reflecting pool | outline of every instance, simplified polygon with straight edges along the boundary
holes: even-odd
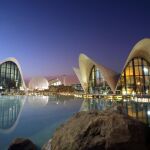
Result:
[[[55,96],[51,97],[45,96],[0,96],[0,150],[6,150],[13,139],[19,137],[30,138],[39,148],[49,140],[56,129],[59,125],[63,123],[67,120],[77,112],[81,111],[98,110],[102,111],[115,106],[121,106],[121,107],[125,113],[139,120],[144,122],[150,126],[150,102],[138,102],[130,100],[123,100],[119,102],[115,101],[98,99],[86,99],[84,100],[71,97],[62,97]]]
[[[52,135],[55,130],[60,124],[64,122],[75,113],[79,111],[82,103],[81,99],[75,99],[71,97],[62,97],[34,96],[0,96],[0,150],[4,150],[8,148],[8,146],[13,139],[17,137],[21,137],[30,138],[39,148],[46,142],[50,139]]]

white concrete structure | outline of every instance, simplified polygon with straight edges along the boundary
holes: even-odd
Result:
[[[104,66],[100,64],[98,64],[84,54],[80,54],[79,59],[79,68],[74,68],[74,70],[83,88],[86,93],[88,89],[88,87],[89,79],[92,67],[95,65],[100,71],[104,79],[110,87],[113,92],[115,92],[116,77],[117,73],[116,72],[112,70],[107,68]]]
[[[26,86],[24,80],[22,71],[21,67],[19,63],[15,58],[11,57],[8,58],[0,62],[0,66],[1,65],[7,62],[13,62],[15,65],[16,63],[16,65],[19,70],[21,77],[22,83],[22,87],[20,87],[20,90],[26,90]]]
[[[88,57],[84,54],[80,54],[79,59],[79,68],[74,68],[74,71],[78,78],[83,88],[86,93],[88,92],[89,84],[89,80],[91,72],[91,70],[94,65],[98,68],[104,79],[110,87],[113,93],[115,93],[117,89],[118,83],[121,77],[120,75],[119,75],[114,71],[110,69],[109,69],[101,64],[99,64],[94,61]],[[137,58],[144,60],[142,61],[147,61],[148,65],[147,68],[143,68],[145,72],[147,71],[148,73],[148,67],[150,67],[150,39],[147,38],[140,41],[134,46],[129,55],[126,61],[121,74],[122,74],[129,63],[132,59],[132,61]],[[134,70],[136,69],[131,68]]]
[[[146,38],[141,40],[137,43],[135,45],[132,49],[128,57],[122,70],[121,75],[118,79],[118,82],[116,84],[116,89],[114,90],[117,90],[120,83],[121,78],[123,74],[128,74],[127,76],[132,76],[128,72],[127,68],[128,68],[130,62],[133,62],[134,59],[138,59],[139,60],[137,61],[141,61],[141,65],[140,62],[138,64],[138,66],[136,65],[139,71],[136,71],[135,68],[133,73],[135,77],[134,78],[134,84],[135,88],[133,89],[132,94],[135,94],[137,92],[137,88],[143,88],[141,92],[141,93],[139,92],[138,94],[145,94],[150,93],[150,88],[145,87],[148,85],[148,86],[150,85],[150,81],[149,80],[149,84],[147,80],[145,80],[145,76],[150,77],[150,39],[148,38]],[[128,94],[128,89],[126,88],[125,94]],[[136,81],[138,76],[139,78],[140,76],[140,80],[138,81]],[[149,63],[145,65],[144,63]],[[144,73],[147,72],[146,74]],[[126,69],[126,73],[125,72]]]

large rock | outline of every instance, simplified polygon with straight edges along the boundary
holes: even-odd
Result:
[[[43,145],[41,150],[51,150],[51,138],[48,142]]]
[[[107,110],[108,111],[98,112],[97,111],[91,112],[79,112],[66,123],[59,128],[57,130],[54,134],[52,138],[51,145],[51,150],[150,150],[150,129],[145,124],[133,119],[130,117],[126,115],[124,115],[117,111]]]
[[[21,138],[17,138],[13,141],[12,142],[10,146],[9,146],[8,150],[36,150],[36,146],[32,143],[33,142],[28,139]]]

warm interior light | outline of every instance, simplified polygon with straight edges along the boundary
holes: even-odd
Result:
[[[140,82],[137,82],[137,85],[140,85]]]
[[[123,95],[126,95],[127,94],[125,89],[123,89],[122,92]]]
[[[133,90],[132,95],[135,96],[135,92]]]

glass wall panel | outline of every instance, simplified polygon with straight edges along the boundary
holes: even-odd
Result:
[[[0,65],[0,86],[2,89],[2,90],[19,89],[20,89],[20,88],[22,85],[21,76],[18,68],[15,63],[11,62],[12,61],[8,61]]]
[[[90,94],[104,94],[111,93],[111,89],[110,88],[104,79],[101,73],[100,74],[100,70],[94,65],[91,70],[91,72],[89,77],[88,90]]]
[[[139,58],[134,58],[129,62],[121,75],[120,80],[118,83],[117,87],[117,91],[120,91],[120,94],[150,94],[150,65],[145,59],[138,57]]]

